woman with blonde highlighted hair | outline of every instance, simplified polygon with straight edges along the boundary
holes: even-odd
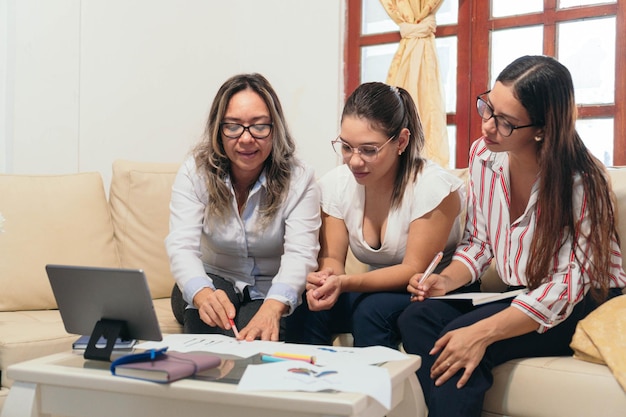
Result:
[[[183,324],[185,333],[218,333],[234,335],[239,339],[279,340],[284,337],[284,318],[293,312],[300,302],[306,275],[316,267],[316,256],[319,248],[318,233],[320,224],[318,187],[312,169],[295,157],[295,145],[287,126],[279,99],[269,82],[259,74],[239,74],[227,80],[218,91],[211,107],[204,137],[179,170],[172,190],[170,224],[170,232],[166,240],[172,273],[177,282],[172,294],[172,306],[177,319]]]

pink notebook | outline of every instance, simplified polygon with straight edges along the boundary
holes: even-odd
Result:
[[[206,353],[196,353],[169,352],[158,355],[152,359],[148,358],[143,361],[115,364],[110,368],[114,375],[157,382],[166,383],[193,376],[197,373],[220,366],[221,359],[217,356]]]

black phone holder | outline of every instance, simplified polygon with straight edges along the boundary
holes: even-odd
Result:
[[[87,359],[110,361],[116,340],[119,338],[127,338],[127,334],[128,334],[126,321],[120,320],[102,319],[97,322],[91,335],[84,354],[84,358]],[[97,343],[102,336],[106,341],[106,345],[102,348],[97,348]]]

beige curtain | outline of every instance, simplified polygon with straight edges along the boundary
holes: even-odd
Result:
[[[387,13],[399,26],[402,38],[397,51],[391,63],[387,79],[388,84],[403,87],[411,94],[416,103],[423,126],[426,140],[425,149],[425,156],[445,167],[449,165],[449,155],[446,125],[446,115],[434,35],[436,27],[435,12],[444,0],[380,0]]]

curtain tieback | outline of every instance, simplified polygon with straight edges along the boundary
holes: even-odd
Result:
[[[419,23],[409,23],[403,22],[399,24],[400,33],[402,38],[426,38],[434,35],[436,30],[436,20],[434,15],[429,15]]]

